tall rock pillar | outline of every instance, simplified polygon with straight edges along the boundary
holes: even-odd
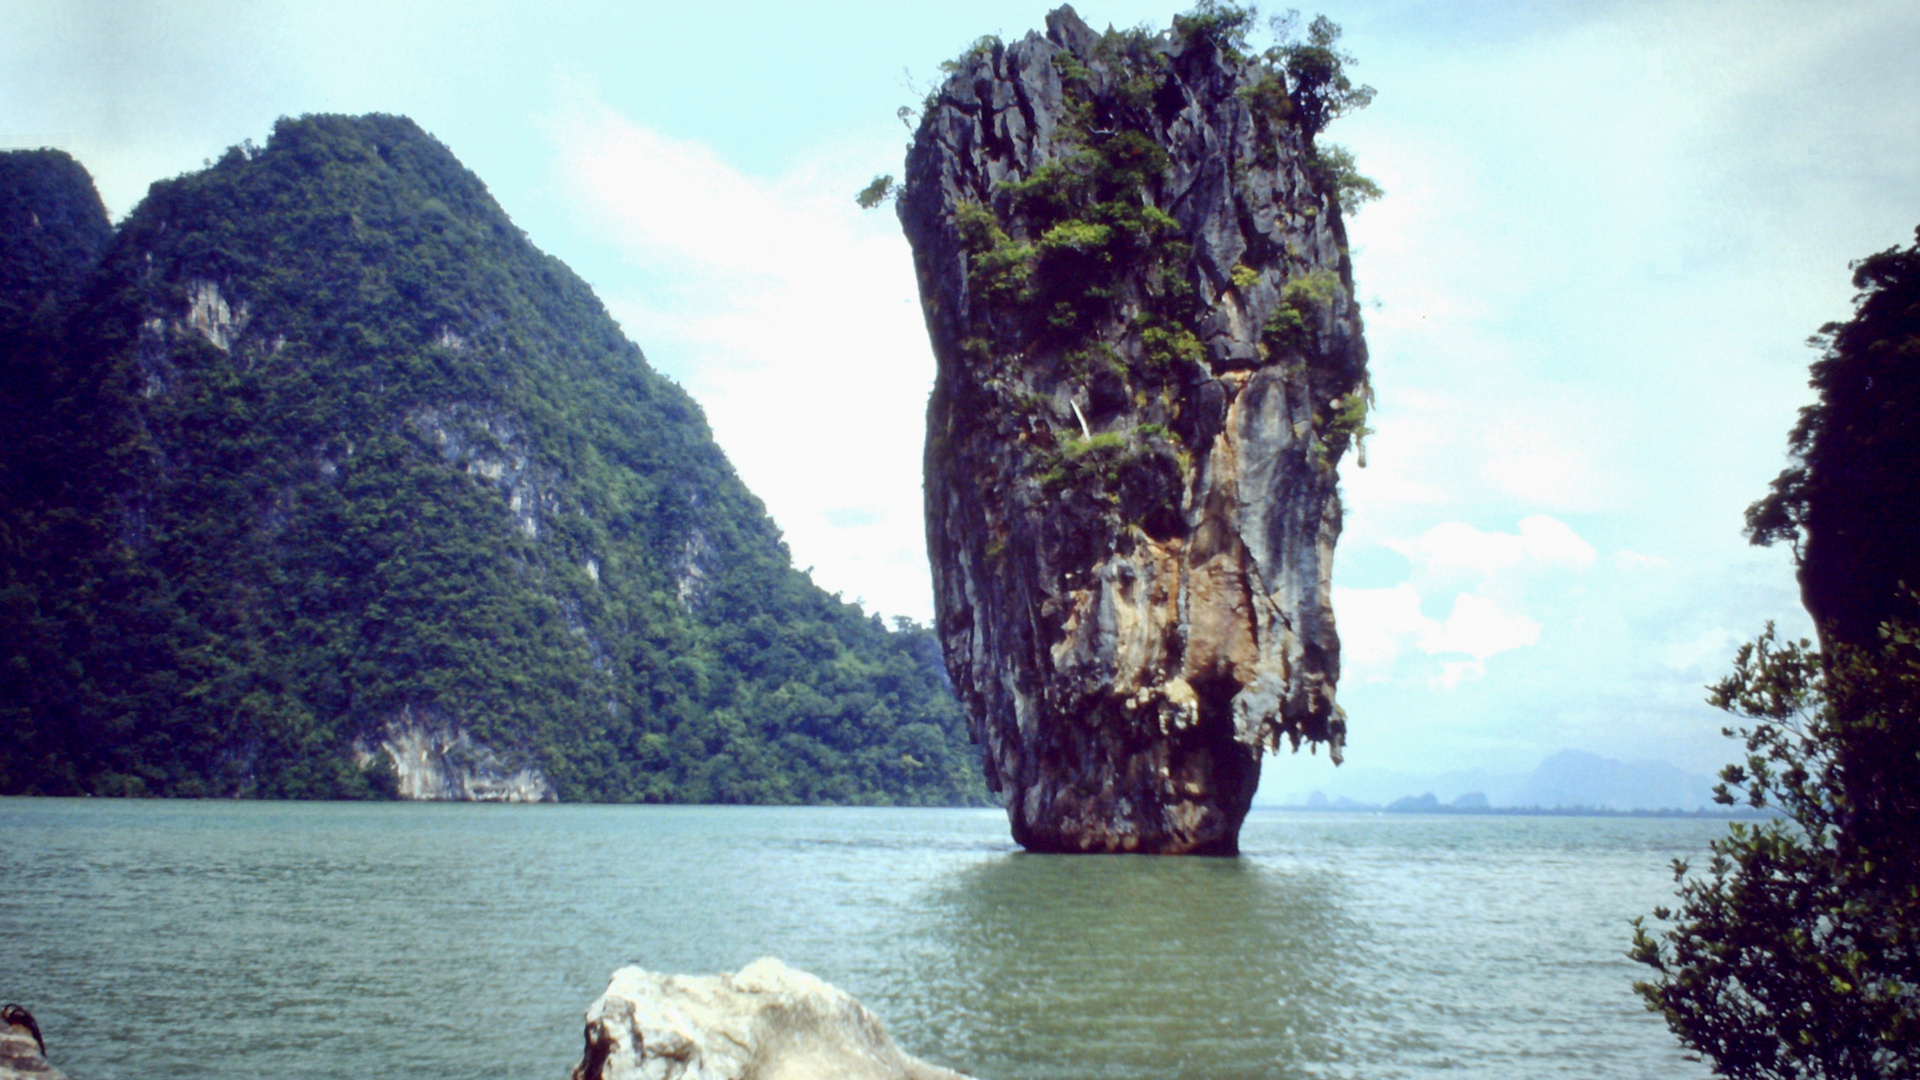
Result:
[[[1266,749],[1324,742],[1337,761],[1345,725],[1333,695],[1340,662],[1328,581],[1341,519],[1335,466],[1365,429],[1366,355],[1353,293],[1334,166],[1317,156],[1297,89],[1277,64],[1246,55],[1203,17],[1177,21],[1173,33],[1095,32],[1064,6],[1047,17],[1047,31],[1008,45],[986,39],[958,61],[921,116],[898,209],[913,251],[938,374],[929,409],[924,491],[939,636],[993,786],[1005,799],[1015,838],[1031,850],[1233,854]]]

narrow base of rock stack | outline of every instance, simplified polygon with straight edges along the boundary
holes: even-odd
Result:
[[[606,992],[587,1010],[583,1058],[572,1074],[573,1080],[882,1080],[969,1080],[964,1075],[911,1058],[896,1046],[877,1017],[843,991],[772,958],[762,958],[735,974],[698,977],[662,975],[631,966],[616,971]]]
[[[1197,722],[1174,738],[1139,737],[1123,721],[1109,719],[1120,710],[1095,711],[1081,727],[1057,732],[1054,744],[1065,747],[1070,762],[1052,782],[1035,782],[1018,792],[1008,808],[1013,839],[1029,851],[1052,854],[1156,854],[1232,857],[1239,854],[1238,833],[1258,787],[1262,748],[1238,743],[1228,710],[1202,707]]]

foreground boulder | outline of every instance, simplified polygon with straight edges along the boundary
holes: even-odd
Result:
[[[0,1012],[0,1080],[65,1080],[64,1074],[50,1064],[45,1055],[45,1047],[38,1025],[27,1010],[17,1004],[7,1004]]]
[[[572,1074],[573,1080],[887,1080],[968,1080],[961,1074],[911,1058],[894,1045],[878,1018],[843,991],[772,958],[763,958],[735,974],[698,977],[661,975],[631,965],[616,971],[606,992],[586,1013],[584,1057]]]
[[[1371,394],[1341,215],[1342,197],[1378,194],[1341,151],[1314,147],[1319,126],[1372,94],[1341,79],[1332,25],[1317,21],[1308,42],[1250,57],[1238,8],[1201,8],[1167,33],[1094,31],[1064,6],[1047,17],[1047,34],[977,43],[928,102],[909,155],[898,211],[912,248],[938,373],[928,415],[924,492],[939,632],[949,669],[1019,843],[1036,850],[1232,854],[1267,748],[1324,742],[1338,761],[1345,721],[1334,700],[1340,649],[1330,605],[1330,570],[1341,519],[1336,464],[1361,435]]]

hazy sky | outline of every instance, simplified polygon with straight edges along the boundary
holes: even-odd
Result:
[[[1740,514],[1784,463],[1784,436],[1807,392],[1805,337],[1850,311],[1849,260],[1913,239],[1920,200],[1920,7],[1909,0],[1853,3],[1402,3],[1325,3],[1379,97],[1329,131],[1389,193],[1349,223],[1378,399],[1366,470],[1342,465],[1348,517],[1335,575],[1352,764],[1420,773],[1472,766],[1519,772],[1562,747],[1712,771],[1732,755],[1701,690],[1768,618],[1807,633],[1787,552],[1748,547]],[[890,214],[858,212],[851,196],[878,172],[897,172],[907,134],[894,110],[919,99],[948,59],[984,32],[1012,38],[1042,24],[1043,3],[758,5],[734,3],[46,3],[0,0],[0,146],[60,145],[88,165],[116,219],[156,180],[192,169],[243,139],[264,142],[276,117],[317,111],[410,114],[477,172],[532,239],[586,277],[653,363],[700,399],[722,445],[820,583],[888,614],[931,615],[918,492],[922,417],[932,371],[906,246]],[[1131,1],[1080,6],[1093,25],[1166,24],[1171,8]],[[1324,758],[1272,761],[1267,790],[1308,788],[1325,776]]]

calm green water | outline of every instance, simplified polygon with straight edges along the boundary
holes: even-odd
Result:
[[[55,1062],[78,1080],[190,1077],[364,1077],[562,1079],[579,1054],[580,1015],[620,964],[696,974],[731,969],[769,953],[841,985],[879,1012],[908,1051],[986,1078],[1478,1077],[1704,1078],[1631,993],[1627,919],[1671,896],[1670,859],[1698,853],[1725,825],[1697,821],[1288,815],[1255,811],[1238,860],[1039,857],[1016,852],[999,811],[0,800],[0,998],[25,1002],[41,1020]]]

